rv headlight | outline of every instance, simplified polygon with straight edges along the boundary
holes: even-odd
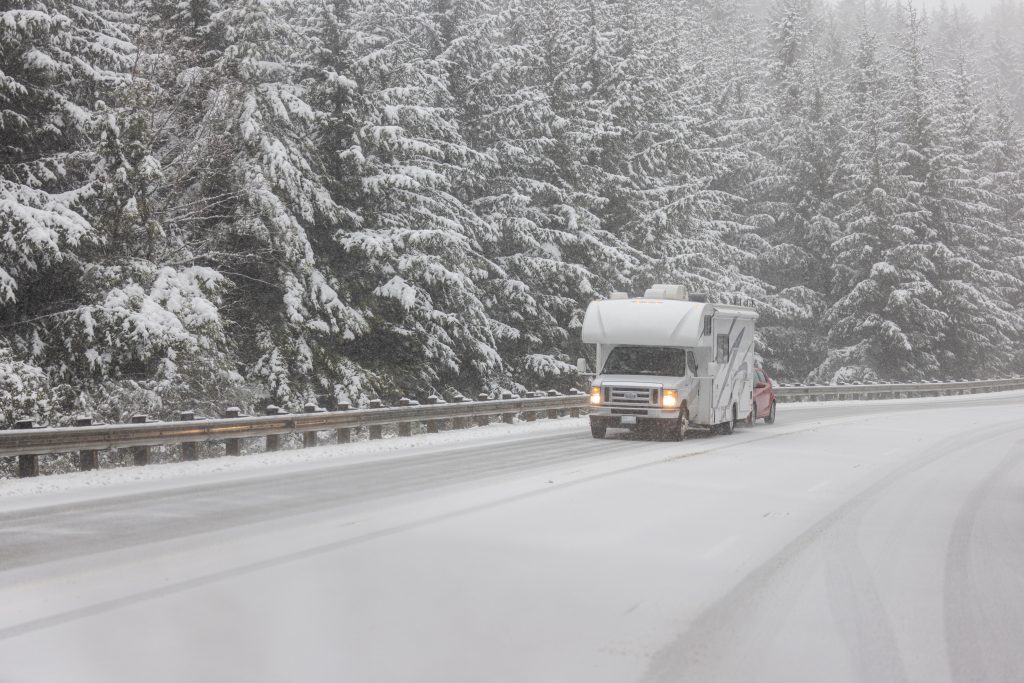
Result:
[[[590,403],[593,405],[599,405],[601,402],[601,391],[602,391],[600,387],[592,387],[590,391]]]
[[[662,407],[667,408],[675,408],[679,406],[678,392],[675,390],[667,389],[662,392]]]

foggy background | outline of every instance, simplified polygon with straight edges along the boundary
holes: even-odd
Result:
[[[941,8],[944,5],[950,9],[957,8],[965,8],[970,10],[977,15],[982,15],[990,9],[996,6],[1001,2],[1013,3],[1008,0],[969,0],[962,2],[950,2],[946,0],[917,0],[915,4],[930,11]]]

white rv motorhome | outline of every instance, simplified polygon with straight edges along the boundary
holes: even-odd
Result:
[[[583,342],[597,345],[596,375],[590,392],[592,436],[603,439],[608,428],[651,428],[664,438],[680,438],[688,428],[708,428],[730,434],[737,421],[753,418],[754,354],[754,327],[758,314],[750,308],[693,301],[680,285],[655,285],[638,299],[617,292],[608,300],[591,302],[586,313],[582,333]]]

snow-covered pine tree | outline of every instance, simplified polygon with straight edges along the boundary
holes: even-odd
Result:
[[[550,2],[530,0],[524,5],[527,18],[523,26],[528,35],[533,36],[536,43],[535,64],[528,67],[552,117],[546,155],[554,166],[551,171],[559,180],[571,209],[566,217],[569,232],[581,234],[592,256],[594,271],[614,288],[629,288],[635,267],[643,258],[642,254],[630,248],[619,224],[602,221],[608,202],[605,192],[610,180],[600,165],[601,150],[607,137],[605,104],[596,89],[595,80],[601,73],[601,55],[606,48],[598,23],[603,3],[578,0],[557,0]]]
[[[1024,6],[1019,2],[1006,1],[998,3],[984,20],[983,25],[987,30],[987,41],[986,60],[989,85],[1005,103],[1013,113],[1019,124],[1024,124]]]
[[[143,59],[131,41],[137,34],[132,15],[101,3],[81,3],[52,8],[55,23],[32,39],[35,63],[48,65],[49,72],[24,71],[23,77],[44,79],[25,88],[56,109],[37,111],[34,127],[20,133],[49,141],[61,150],[53,153],[44,146],[34,148],[36,169],[27,178],[36,197],[54,196],[53,204],[84,231],[76,243],[34,226],[32,233],[39,246],[55,249],[52,262],[38,265],[26,293],[9,307],[11,344],[46,370],[52,391],[78,397],[65,411],[87,409],[114,420],[131,411],[160,412],[163,400],[174,395],[190,402],[221,396],[238,382],[223,356],[223,335],[217,310],[220,280],[214,271],[173,261],[180,256],[172,236],[165,232],[150,206],[151,190],[162,178],[159,162],[149,153],[148,113],[155,109],[148,81],[132,73]],[[16,51],[17,40],[3,43]]]
[[[830,62],[824,27],[829,18],[824,7],[806,0],[780,0],[772,11],[767,36],[762,98],[768,103],[759,122],[759,132],[748,144],[752,151],[752,179],[743,189],[750,223],[757,225],[766,245],[760,250],[758,274],[778,292],[777,306],[764,311],[758,327],[764,343],[763,353],[772,376],[802,380],[822,361],[825,351],[821,315],[827,305],[831,269],[827,248],[839,236],[834,199],[841,181],[841,149],[845,103],[834,72],[839,66]]]
[[[607,97],[613,68],[609,32],[611,5],[604,0],[564,0],[550,3],[533,2],[533,32],[538,35],[541,49],[541,87],[549,102],[555,119],[551,156],[576,208],[574,221],[588,231],[599,231],[606,234],[605,242],[609,247],[628,242],[622,217],[611,219],[611,214],[622,214],[622,207],[612,207],[610,197],[623,184],[616,179],[609,163],[613,139],[624,132],[613,124],[614,115]],[[623,284],[631,280],[631,272],[619,275]]]
[[[360,229],[338,232],[337,237],[359,268],[358,296],[372,314],[372,326],[357,357],[382,375],[386,386],[422,393],[452,387],[474,393],[499,377],[503,366],[495,344],[501,329],[490,316],[484,298],[485,286],[501,269],[484,255],[495,234],[458,195],[458,183],[477,154],[465,144],[455,119],[446,70],[438,45],[437,8],[412,0],[389,0],[362,6],[352,19],[360,38],[356,41],[354,78],[361,86],[360,123],[352,153],[359,159],[364,207]]]
[[[153,414],[185,404],[207,412],[238,399],[243,380],[232,367],[220,305],[226,281],[214,268],[191,262],[187,242],[177,229],[165,229],[153,200],[154,188],[164,180],[160,162],[151,154],[151,137],[145,113],[149,101],[150,85],[135,78],[118,90],[119,109],[108,110],[97,125],[98,153],[90,196],[83,202],[84,210],[94,227],[95,238],[81,250],[84,269],[77,284],[80,303],[73,322],[61,325],[62,343],[55,346],[51,365],[65,381],[81,384],[85,376],[94,379],[93,405],[108,414],[117,402],[124,415],[129,409]]]
[[[844,234],[831,246],[835,261],[834,287],[836,300],[824,318],[829,327],[829,355],[813,374],[814,379],[829,380],[915,379],[936,377],[940,369],[938,350],[944,341],[949,320],[941,308],[941,293],[934,285],[926,210],[920,205],[925,162],[918,152],[929,148],[932,132],[919,55],[905,52],[899,81],[883,69],[877,39],[864,22],[858,42],[852,85],[853,92],[848,122],[851,132],[844,156],[846,182],[836,198],[841,210],[838,219]]]
[[[992,256],[998,270],[1011,276],[1018,281],[1024,281],[1024,135],[1021,125],[1017,123],[1011,105],[1002,98],[998,98],[994,104],[988,139],[983,155],[982,167],[986,178],[986,187],[997,199],[998,216],[993,217],[993,222],[1000,227],[992,244]],[[1019,314],[1024,314],[1024,287],[1002,288],[1001,297]],[[1018,350],[1015,363],[1019,373],[1024,367],[1024,351],[1019,340],[1015,345]]]
[[[98,14],[94,2],[41,2],[27,0],[5,3],[0,14],[0,244],[0,300],[4,305],[4,322],[9,325],[28,315],[25,305],[45,314],[33,305],[33,285],[49,274],[49,267],[73,257],[75,248],[89,237],[90,224],[76,211],[77,192],[88,184],[84,158],[88,152],[87,130],[94,98],[90,94],[90,85],[103,73],[123,66],[124,52],[101,45],[104,37],[116,43],[124,37]]]
[[[1020,310],[1015,309],[1004,293],[1024,289],[1024,282],[1002,268],[999,247],[1011,234],[998,207],[1005,200],[998,195],[985,167],[990,132],[989,123],[980,106],[981,94],[970,71],[965,48],[961,45],[952,70],[945,78],[941,90],[949,94],[939,111],[938,132],[943,140],[923,195],[928,206],[935,238],[932,258],[936,268],[936,285],[942,293],[942,305],[951,322],[942,351],[946,375],[983,376],[1009,370],[1015,342],[1024,328]]]
[[[34,316],[57,313],[36,300],[57,283],[51,280],[56,270],[74,259],[75,249],[90,236],[91,227],[76,208],[82,192],[89,186],[88,170],[91,148],[88,133],[97,96],[106,81],[115,80],[128,65],[130,48],[122,31],[103,17],[97,0],[44,2],[27,0],[5,3],[0,13],[0,245],[0,300],[4,305],[3,323],[10,325]]]
[[[755,251],[765,245],[745,219],[742,189],[749,177],[750,158],[742,144],[751,119],[757,117],[759,105],[750,95],[749,82],[722,76],[741,62],[731,43],[722,36],[741,27],[712,24],[711,31],[685,16],[675,18],[669,13],[651,17],[642,11],[642,17],[626,24],[636,26],[630,45],[632,52],[621,71],[634,76],[635,82],[613,99],[622,110],[619,120],[630,135],[630,142],[620,157],[624,162],[615,169],[620,176],[632,178],[638,198],[628,230],[635,246],[651,258],[636,278],[640,287],[662,280],[684,283],[691,291],[708,293],[714,300],[766,307],[769,292],[754,273]],[[692,54],[688,45],[703,44],[702,51]],[[629,121],[636,118],[639,125],[632,127]],[[644,115],[631,107],[648,110]]]
[[[315,133],[325,170],[324,181],[338,205],[345,208],[337,230],[352,230],[361,224],[360,213],[363,209],[365,201],[360,180],[362,166],[357,137],[361,124],[362,96],[356,74],[356,45],[360,36],[354,24],[355,4],[352,0],[324,0],[313,7],[307,29],[310,58],[303,81],[308,90],[310,103],[316,110]],[[339,276],[345,278],[348,268],[346,263]],[[338,254],[334,259],[341,259],[345,254]],[[327,249],[329,245],[323,244],[319,248]],[[331,242],[337,245],[333,235]]]
[[[338,352],[338,348],[366,331],[366,317],[343,297],[324,255],[313,247],[328,242],[338,226],[354,219],[349,211],[337,204],[326,186],[324,165],[313,134],[317,120],[300,77],[307,58],[305,38],[295,27],[301,6],[264,0],[238,0],[213,12],[204,39],[217,54],[209,69],[198,65],[188,71],[190,81],[199,81],[209,88],[196,130],[190,131],[193,144],[181,151],[181,164],[194,170],[188,192],[197,202],[216,203],[219,209],[195,228],[218,268],[233,285],[225,310],[231,322],[246,333],[233,338],[247,372],[264,383],[273,402],[289,402],[319,395],[322,400],[357,399],[367,391],[365,371]],[[208,255],[195,255],[202,262]]]
[[[445,53],[446,63],[453,65],[461,89],[458,119],[467,143],[480,153],[466,198],[497,235],[489,254],[501,267],[501,273],[488,284],[485,302],[504,332],[498,335],[498,348],[518,388],[569,386],[576,372],[571,360],[584,352],[577,335],[586,303],[618,284],[622,286],[632,258],[608,234],[597,230],[597,220],[583,212],[582,221],[568,183],[562,178],[557,160],[561,122],[554,109],[549,89],[557,86],[546,82],[545,42],[539,38],[561,25],[547,25],[540,10],[560,9],[535,7],[531,0],[516,0],[499,12],[481,11],[463,38],[451,44]]]
[[[46,420],[52,417],[51,409],[60,407],[50,405],[51,390],[48,378],[43,369],[33,364],[16,359],[13,352],[4,342],[0,340],[0,429],[12,429],[19,418],[29,416],[38,420]],[[4,459],[9,462],[0,463],[0,474],[6,466],[12,466],[11,459]]]
[[[150,272],[144,290],[127,256],[116,265],[97,256],[108,248],[124,256],[140,246],[117,234],[112,245],[105,230],[128,221],[140,210],[139,199],[145,196],[127,189],[142,177],[151,177],[155,168],[144,155],[116,153],[120,159],[112,166],[121,96],[136,56],[127,15],[99,1],[82,0],[78,2],[18,3],[4,8],[0,21],[0,129],[3,141],[0,151],[0,271],[4,345],[16,358],[11,367],[45,367],[52,405],[56,396],[69,397],[61,411],[65,416],[76,409],[95,408],[103,415],[119,417],[119,409],[91,400],[120,382],[135,385],[136,380],[150,381],[205,331],[193,316],[203,317],[212,311],[205,282],[177,280],[180,273]]]

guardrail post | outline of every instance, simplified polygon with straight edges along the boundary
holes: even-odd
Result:
[[[426,421],[427,433],[437,433],[443,429],[444,424],[443,420],[434,419]],[[438,395],[431,395],[426,400],[427,405],[437,405],[445,403]]]
[[[502,421],[506,424],[514,424],[514,419],[515,413],[503,413],[501,416]],[[513,394],[509,391],[503,391],[501,394],[501,400],[510,400],[513,398]]]
[[[399,422],[397,428],[398,432],[398,436],[403,437],[411,436],[413,422]],[[398,405],[400,407],[408,407],[412,405],[412,401],[405,397],[404,397],[399,400]]]
[[[281,434],[270,434],[266,436],[266,441],[265,448],[266,452],[274,452],[280,450],[281,438]],[[268,405],[265,409],[265,414],[269,416],[276,416],[286,414],[286,411],[275,405]]]
[[[336,437],[337,443],[350,443],[352,436],[352,428],[345,427],[336,429]],[[337,406],[337,411],[348,411],[352,405],[348,402],[340,402]]]
[[[79,471],[85,471],[94,470],[99,468],[99,459],[97,450],[83,450],[79,452]],[[75,427],[84,427],[91,426],[93,422],[92,417],[87,415],[81,415],[75,418]]]
[[[537,411],[526,409],[523,414],[524,417],[527,422],[532,422],[538,420],[538,415]],[[536,394],[535,392],[526,392],[523,398],[530,399],[535,398]]]
[[[195,442],[183,442],[181,445],[182,461],[195,461],[198,459],[197,452],[197,447]],[[179,421],[191,421],[195,419],[195,415],[194,411],[181,411],[179,414]]]
[[[570,417],[577,418],[581,416],[581,409],[578,407],[571,407],[569,410]],[[583,393],[579,389],[573,388],[568,392],[570,396],[578,397]]]
[[[460,418],[460,429],[467,429],[473,427],[476,421],[471,417]],[[459,403],[468,403],[473,402],[473,399],[460,394],[457,398]]]
[[[26,478],[38,476],[38,455],[31,454],[27,455],[19,455],[19,478]],[[14,429],[34,429],[34,423],[32,419],[28,418],[24,418],[16,421]]]
[[[452,429],[457,430],[465,429],[469,426],[468,422],[471,422],[465,418],[459,417],[454,417],[452,420]],[[453,397],[453,403],[463,403],[469,401],[466,397],[459,393]]]
[[[239,456],[241,453],[241,439],[235,438],[225,439],[225,455],[230,456]],[[241,412],[239,407],[230,407],[225,410],[224,418],[235,419],[241,417]]]
[[[150,464],[150,446],[135,446],[130,449],[133,456],[135,466],[145,466]],[[143,424],[148,422],[148,415],[142,414],[137,414],[130,417],[130,422],[134,424]]]
[[[477,416],[476,421],[477,426],[483,427],[488,425],[490,421],[489,416],[485,415],[480,415],[482,416]],[[485,402],[491,399],[487,393],[482,392],[478,394],[478,401]]]
[[[307,431],[303,433],[303,448],[309,448],[317,446],[317,431]],[[309,414],[318,412],[318,406],[312,402],[307,402],[303,408],[304,413]]]
[[[383,425],[372,425],[368,427],[369,433],[369,438],[372,440],[379,440],[383,438]],[[369,402],[369,408],[375,410],[384,408],[383,402],[379,399],[374,399]]]
[[[559,416],[559,410],[556,408],[550,408],[547,412],[547,419],[557,419]],[[547,397],[556,397],[561,395],[558,391],[552,389],[547,392]]]

